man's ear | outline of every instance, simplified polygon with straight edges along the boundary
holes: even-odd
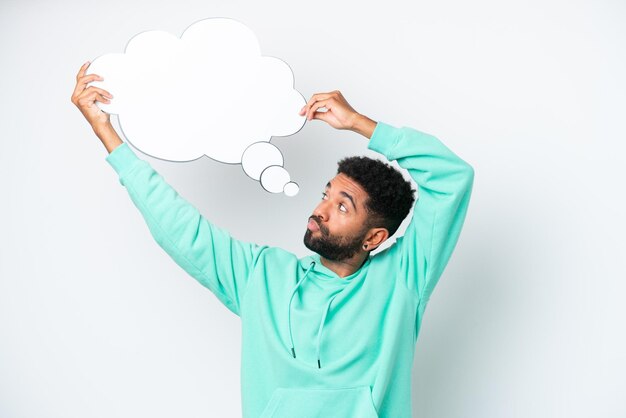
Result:
[[[373,251],[386,240],[389,238],[389,233],[387,229],[382,227],[380,228],[374,228],[370,229],[366,235],[366,240],[364,241],[364,245],[367,245],[367,251]]]

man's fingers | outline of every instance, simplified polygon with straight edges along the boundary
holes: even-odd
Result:
[[[324,106],[319,104],[326,101],[329,97],[330,96],[327,96],[323,98],[319,97],[315,100],[310,100],[304,108],[302,109],[301,114],[304,115],[310,120],[310,115],[314,112],[321,107],[323,107]]]
[[[91,100],[95,102],[96,101],[109,104],[110,102],[109,98],[101,93],[101,92],[94,90],[91,94],[90,96]]]
[[[108,98],[100,93],[96,92],[95,96],[94,97],[94,102],[97,101],[102,103],[109,104],[110,102],[109,98]]]
[[[322,100],[329,98],[332,94],[332,92],[330,93],[319,93],[312,95],[312,96],[307,103],[306,107],[307,106],[309,106],[310,107],[313,103],[317,101]]]
[[[102,95],[104,97],[111,99],[113,98],[113,95],[107,91],[103,89],[97,87],[91,86],[89,86],[85,89],[91,91],[95,91]]]
[[[325,122],[330,123],[331,117],[330,112],[317,111],[312,114],[312,119],[316,119],[321,120]]]
[[[76,89],[81,90],[81,89],[85,89],[87,84],[94,81],[103,81],[104,79],[100,76],[96,74],[91,74],[86,76],[82,76],[77,82]]]
[[[84,63],[79,70],[78,75],[77,73],[76,79],[79,80],[85,73],[87,69],[90,64],[90,61],[88,61]]]
[[[92,75],[82,76],[78,77],[76,86],[74,91],[72,97],[76,97],[80,95],[84,91],[92,86],[87,86],[88,83],[96,80],[101,81],[104,79],[100,76],[95,74],[90,74]]]
[[[109,93],[104,90],[92,87],[91,87],[83,91],[77,98],[76,101],[78,105],[83,106],[87,105],[89,106],[93,104],[97,101],[108,104],[110,103],[109,97],[113,97]]]
[[[302,115],[309,113],[310,109],[316,101],[323,100],[330,98],[334,93],[335,92],[331,92],[329,93],[322,93],[314,94],[305,105],[301,110],[300,113]]]
[[[320,108],[324,107],[329,110],[331,109],[331,105],[330,104],[333,100],[334,99],[330,98],[329,99],[317,101],[310,107],[307,113],[307,120],[312,120],[314,115]]]
[[[91,86],[89,86],[86,88],[81,90],[81,89],[77,87],[74,92],[72,96],[72,101],[75,105],[84,98],[93,97],[93,93],[98,94],[104,98],[108,99],[112,99],[113,95],[106,90]]]
[[[107,98],[94,91],[94,92],[85,95],[78,99],[79,108],[89,108],[97,102],[108,104],[110,103],[110,100]]]
[[[80,78],[78,81],[81,84],[86,84],[95,81],[103,81],[104,79],[100,76],[96,74],[88,74],[90,75],[86,75]]]

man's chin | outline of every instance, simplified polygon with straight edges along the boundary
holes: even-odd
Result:
[[[304,236],[303,242],[306,248],[318,254],[319,254],[319,239],[315,238],[314,236],[314,232],[310,230],[307,229]]]
[[[313,231],[307,229],[307,230],[304,235],[304,240],[310,242],[314,241],[314,235]]]
[[[304,235],[303,241],[305,246],[309,249],[311,250],[310,246],[311,242],[312,231],[308,229],[307,229]]]

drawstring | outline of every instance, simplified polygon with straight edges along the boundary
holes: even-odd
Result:
[[[294,296],[297,290],[307,277],[309,273],[315,264],[315,261],[312,261],[309,268],[306,272],[302,279],[298,282],[292,291],[289,303],[288,310],[288,321],[289,333],[291,345],[291,353],[294,358],[296,357],[292,332],[291,323],[291,304]],[[322,335],[325,322],[329,309],[331,304],[334,299],[340,292],[338,292],[330,298],[323,313],[318,331],[318,335],[316,349],[316,353],[318,368],[321,368],[320,351]]]
[[[293,338],[291,324],[291,304],[295,293],[301,284],[306,278],[313,267],[316,264],[315,261],[312,261],[308,269],[301,280],[298,282],[292,291],[288,307],[288,321],[289,333],[291,344],[291,351],[294,358],[296,357]]]
[[[317,358],[318,368],[321,368],[320,353],[320,349],[322,333],[328,311],[333,300],[339,293],[336,293],[336,294],[332,296],[327,304],[322,317],[318,333],[317,345],[316,350],[316,354]]]

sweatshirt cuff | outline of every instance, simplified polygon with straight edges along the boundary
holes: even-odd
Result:
[[[117,146],[112,152],[107,155],[105,159],[113,168],[121,178],[123,172],[127,171],[136,161],[141,161],[137,156],[127,144],[124,142]]]
[[[401,129],[379,121],[376,126],[370,139],[368,144],[368,148],[381,154],[388,158],[392,155],[392,151],[396,145],[401,134]]]

